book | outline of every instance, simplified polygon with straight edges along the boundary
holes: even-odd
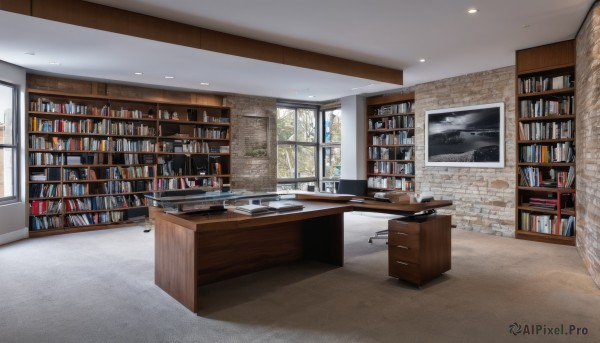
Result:
[[[284,201],[272,201],[268,203],[268,208],[273,210],[282,212],[283,211],[290,211],[303,209],[305,207],[301,204],[296,202]]]
[[[271,212],[268,206],[263,205],[247,204],[249,205],[237,206],[234,211],[234,212],[243,214],[252,215],[260,214],[269,213]]]

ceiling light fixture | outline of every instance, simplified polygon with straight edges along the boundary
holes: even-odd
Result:
[[[49,64],[52,65],[60,65],[60,63],[55,61],[50,61]]]
[[[470,8],[472,9],[468,9],[467,12],[467,13],[472,14],[474,14],[478,12],[478,9],[474,8]]]
[[[315,95],[308,95],[308,98],[315,98]]]
[[[208,86],[211,84],[207,82],[201,82],[200,85],[204,86]]]
[[[133,74],[138,75],[143,75],[143,73],[141,72],[136,72]]]
[[[424,63],[426,60],[423,58],[419,60],[419,62]]]
[[[25,53],[25,54],[33,56],[35,55],[35,52],[33,51],[28,51],[26,52]]]
[[[372,83],[364,86],[360,86],[352,88],[350,89],[352,90],[356,90],[364,88],[371,87],[377,85],[374,83]]]
[[[166,76],[163,78],[168,79],[173,79],[176,77],[172,76]]]

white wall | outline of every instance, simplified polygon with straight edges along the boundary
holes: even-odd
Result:
[[[26,152],[25,145],[27,144],[26,133],[25,90],[26,92],[26,74],[25,69],[0,61],[0,78],[4,81],[18,85],[20,89],[19,99],[20,103],[19,114],[19,163],[18,167],[19,187],[20,197],[19,202],[8,205],[0,205],[0,245],[10,242],[28,237],[28,227],[27,220],[28,213],[26,204],[27,202],[27,196],[25,184],[26,182]]]
[[[366,162],[367,158],[366,151],[366,99],[362,96],[349,96],[341,99],[342,124],[341,127],[342,132],[341,153],[342,157],[341,168],[341,179],[359,180],[366,180]]]

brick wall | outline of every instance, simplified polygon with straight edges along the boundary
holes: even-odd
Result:
[[[515,70],[512,66],[494,70],[460,76],[415,86],[416,144],[416,192],[432,191],[438,199],[453,199],[454,205],[452,209],[439,211],[453,215],[453,222],[458,228],[503,236],[514,237],[515,223],[515,124]],[[495,103],[504,102],[505,110],[505,168],[497,168],[424,167],[424,121],[426,110]]]
[[[243,189],[255,191],[272,191],[276,190],[277,181],[276,176],[277,147],[276,136],[276,100],[272,98],[266,98],[236,95],[229,95],[224,98],[224,105],[231,107],[231,123],[232,127],[231,138],[231,185],[233,189]]]
[[[576,221],[577,247],[584,262],[596,284],[600,287],[600,204],[597,199],[600,192],[600,147],[598,133],[600,126],[600,103],[599,99],[600,87],[600,4],[596,3],[594,8],[587,17],[577,37],[576,44],[576,88],[577,92],[576,97],[577,118],[576,125],[577,152],[576,156],[577,170],[576,184],[577,188],[577,214]]]

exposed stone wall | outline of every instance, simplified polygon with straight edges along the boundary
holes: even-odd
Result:
[[[586,19],[576,39],[576,104],[577,114],[576,128],[577,150],[576,158],[577,168],[576,186],[577,190],[577,210],[576,223],[577,247],[584,262],[596,284],[600,287],[600,204],[597,199],[600,192],[600,139],[598,133],[600,126],[600,3],[597,2],[594,8]]]
[[[243,189],[255,191],[275,191],[277,186],[276,171],[277,152],[276,131],[276,100],[272,98],[266,98],[236,95],[229,95],[224,98],[224,106],[231,107],[231,168],[231,188],[236,189]]]
[[[416,179],[416,192],[432,191],[437,199],[447,199],[455,202],[451,210],[440,210],[440,212],[452,214],[454,223],[458,228],[503,236],[514,237],[515,223],[515,170],[516,166],[515,141],[515,67],[511,66],[494,70],[460,76],[415,86]],[[495,103],[504,102],[505,144],[505,168],[468,168],[446,167],[424,167],[424,120],[426,111],[430,110]]]

